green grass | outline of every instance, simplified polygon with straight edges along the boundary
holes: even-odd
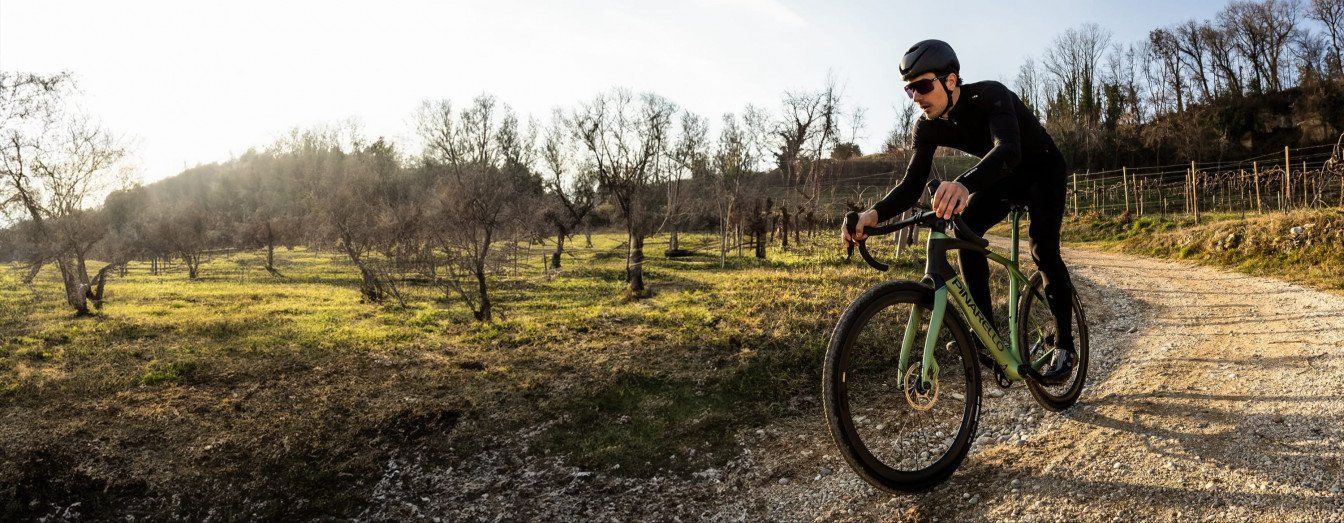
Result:
[[[191,282],[179,266],[154,276],[142,262],[108,284],[106,307],[93,317],[75,318],[60,301],[59,278],[50,268],[31,287],[20,285],[18,268],[0,270],[0,408],[7,421],[0,435],[0,498],[49,500],[78,498],[91,489],[109,493],[85,505],[111,507],[142,494],[189,494],[207,505],[242,508],[250,498],[271,500],[261,515],[348,515],[368,493],[389,455],[415,448],[447,464],[527,427],[553,421],[538,452],[563,455],[575,465],[639,474],[657,470],[683,474],[720,463],[734,452],[733,433],[788,412],[799,398],[816,399],[826,338],[845,306],[865,288],[887,277],[915,276],[921,269],[910,255],[885,276],[841,257],[828,233],[784,253],[772,246],[769,260],[730,256],[721,269],[712,236],[683,235],[691,256],[664,258],[665,238],[652,238],[646,248],[650,298],[625,300],[620,235],[595,235],[593,248],[576,248],[560,274],[545,275],[541,263],[544,246],[535,246],[494,280],[497,322],[478,324],[464,305],[445,299],[441,288],[406,283],[407,308],[361,303],[356,272],[337,252],[277,251],[282,279],[261,270],[261,251],[213,256]],[[7,505],[7,514],[22,514],[22,506]],[[39,457],[51,466],[32,468]]]

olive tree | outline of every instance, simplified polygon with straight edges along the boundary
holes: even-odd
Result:
[[[11,219],[24,221],[32,247],[28,274],[35,275],[42,266],[53,263],[59,270],[67,303],[79,315],[89,314],[89,298],[101,301],[101,295],[93,295],[94,290],[101,288],[110,268],[126,260],[114,259],[91,279],[87,266],[88,252],[108,233],[103,214],[89,208],[97,198],[115,186],[124,171],[118,169],[127,153],[118,138],[91,118],[71,106],[72,78],[65,74],[46,76],[23,73],[0,72],[0,180],[0,207]]]
[[[627,238],[627,292],[634,297],[646,294],[643,272],[645,238],[651,232],[658,213],[659,197],[654,189],[668,172],[658,165],[668,144],[672,121],[676,111],[674,104],[662,97],[651,93],[636,95],[626,89],[618,89],[597,96],[590,102],[582,104],[573,114],[574,129],[587,151],[602,186],[610,195],[626,228]]]

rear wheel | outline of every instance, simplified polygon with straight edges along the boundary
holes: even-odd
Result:
[[[1038,272],[1032,275],[1028,289],[1022,297],[1018,313],[1019,355],[1024,362],[1033,362],[1039,372],[1049,367],[1050,357],[1058,344],[1057,323],[1045,297],[1043,276]],[[1076,353],[1075,363],[1069,374],[1058,384],[1048,385],[1026,380],[1030,392],[1040,405],[1052,411],[1061,411],[1076,403],[1084,387],[1089,360],[1088,330],[1081,302],[1075,290],[1073,295],[1072,328]]]
[[[924,342],[933,305],[933,291],[919,282],[886,282],[870,289],[852,303],[833,331],[823,370],[824,405],[828,424],[842,455],[861,478],[878,488],[891,492],[915,492],[925,490],[947,479],[966,457],[975,434],[979,411],[980,376],[970,334],[952,307],[947,308],[935,347],[936,379],[929,387],[919,378]],[[901,343],[914,308],[920,308],[912,350],[904,372],[898,372]]]

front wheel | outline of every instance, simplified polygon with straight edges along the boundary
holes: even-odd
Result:
[[[920,367],[935,291],[917,282],[901,281],[883,283],[868,290],[851,304],[834,329],[824,363],[823,388],[825,412],[830,431],[843,457],[863,480],[887,492],[915,492],[926,490],[947,479],[966,457],[976,431],[980,398],[980,374],[970,335],[953,308],[947,307],[935,346],[932,384],[920,380]],[[899,369],[901,343],[913,314],[914,321],[913,344],[905,369]]]
[[[1057,344],[1057,323],[1045,297],[1043,276],[1039,272],[1032,275],[1027,290],[1021,299],[1018,312],[1019,354],[1023,362],[1032,362],[1038,371],[1048,367],[1050,358]],[[1029,379],[1025,382],[1037,403],[1051,411],[1062,411],[1076,403],[1084,387],[1089,360],[1088,330],[1081,302],[1075,289],[1073,293],[1072,322],[1076,354],[1076,361],[1068,376],[1059,384],[1050,385],[1038,383]]]

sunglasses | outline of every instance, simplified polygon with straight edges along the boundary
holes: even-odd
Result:
[[[910,99],[917,93],[922,95],[927,94],[934,89],[935,81],[940,81],[946,78],[946,75],[927,78],[912,82],[906,85],[904,90]]]

